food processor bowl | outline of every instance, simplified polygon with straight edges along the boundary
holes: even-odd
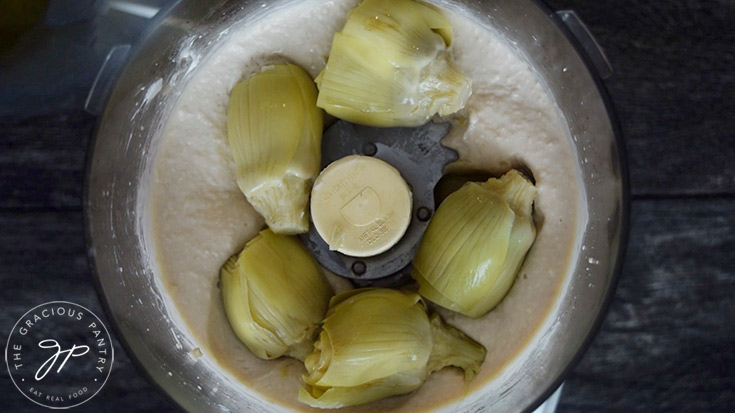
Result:
[[[181,407],[191,411],[268,411],[271,404],[238,391],[238,384],[223,375],[207,357],[199,357],[195,344],[157,277],[145,200],[161,129],[189,78],[228,35],[231,26],[257,20],[294,1],[217,0],[213,1],[182,0],[155,19],[139,44],[132,48],[122,45],[112,51],[96,83],[97,92],[87,104],[105,102],[88,159],[85,207],[90,262],[109,317],[127,353],[162,391]],[[587,220],[569,278],[563,285],[558,302],[535,337],[500,376],[458,403],[445,407],[446,411],[531,411],[551,395],[587,347],[604,316],[614,291],[626,239],[628,210],[627,182],[623,148],[612,107],[599,77],[609,75],[605,60],[573,13],[553,13],[545,5],[531,0],[455,1],[435,1],[439,6],[470,15],[501,37],[526,60],[551,93],[568,124],[570,143],[576,151]]]

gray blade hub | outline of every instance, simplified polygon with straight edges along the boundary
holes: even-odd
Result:
[[[343,121],[339,121],[325,132],[322,141],[322,169],[337,160],[350,155],[362,155],[373,156],[395,166],[413,191],[412,218],[406,233],[398,243],[386,252],[372,257],[352,257],[330,250],[311,222],[309,233],[301,236],[302,240],[320,264],[330,271],[338,275],[355,280],[375,280],[398,273],[411,263],[434,210],[434,187],[441,178],[444,167],[459,158],[454,150],[442,146],[440,142],[450,129],[450,123],[429,123],[417,128],[377,128],[358,125]]]

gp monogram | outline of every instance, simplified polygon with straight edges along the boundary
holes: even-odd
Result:
[[[53,409],[63,409],[77,406],[87,401],[99,392],[109,376],[114,357],[114,351],[109,333],[104,325],[96,315],[84,307],[74,303],[62,301],[56,301],[40,305],[30,310],[19,319],[10,333],[5,351],[5,357],[10,377],[15,385],[22,394],[35,403]]]

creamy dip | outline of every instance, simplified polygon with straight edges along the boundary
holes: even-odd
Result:
[[[297,402],[297,390],[305,370],[300,362],[287,358],[266,362],[255,357],[237,339],[226,321],[217,286],[220,266],[263,228],[263,219],[251,208],[236,184],[235,167],[227,144],[226,116],[229,93],[235,83],[259,71],[264,64],[288,60],[316,76],[324,66],[334,32],[342,29],[347,13],[359,0],[307,1],[299,5],[279,10],[255,24],[233,28],[227,40],[196,72],[183,91],[164,128],[154,166],[151,199],[151,220],[159,275],[202,354],[215,361],[242,384],[242,390],[294,410],[317,411]],[[534,209],[539,234],[511,291],[496,309],[475,320],[442,309],[441,316],[483,344],[489,352],[478,377],[466,384],[459,370],[448,368],[430,376],[421,388],[410,394],[342,410],[357,411],[422,411],[458,400],[487,385],[533,339],[559,295],[560,287],[569,274],[579,227],[577,169],[566,125],[548,92],[525,61],[501,39],[469,18],[446,12],[454,27],[453,52],[459,69],[473,81],[473,91],[462,121],[458,121],[444,143],[458,150],[465,165],[497,174],[522,165],[532,172],[539,190]],[[330,280],[338,291],[350,287],[347,282],[331,275]]]

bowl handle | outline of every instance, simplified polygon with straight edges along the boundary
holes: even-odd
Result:
[[[132,31],[138,34],[143,33],[152,26],[156,24],[157,19],[161,18],[177,4],[180,0],[107,0],[104,4],[104,13],[111,12],[116,14],[109,19],[120,19],[123,15],[127,22],[131,20],[138,23],[130,25]],[[97,74],[86,100],[84,108],[89,114],[100,115],[112,90],[118,74],[130,53],[131,44],[119,44],[111,48]]]

